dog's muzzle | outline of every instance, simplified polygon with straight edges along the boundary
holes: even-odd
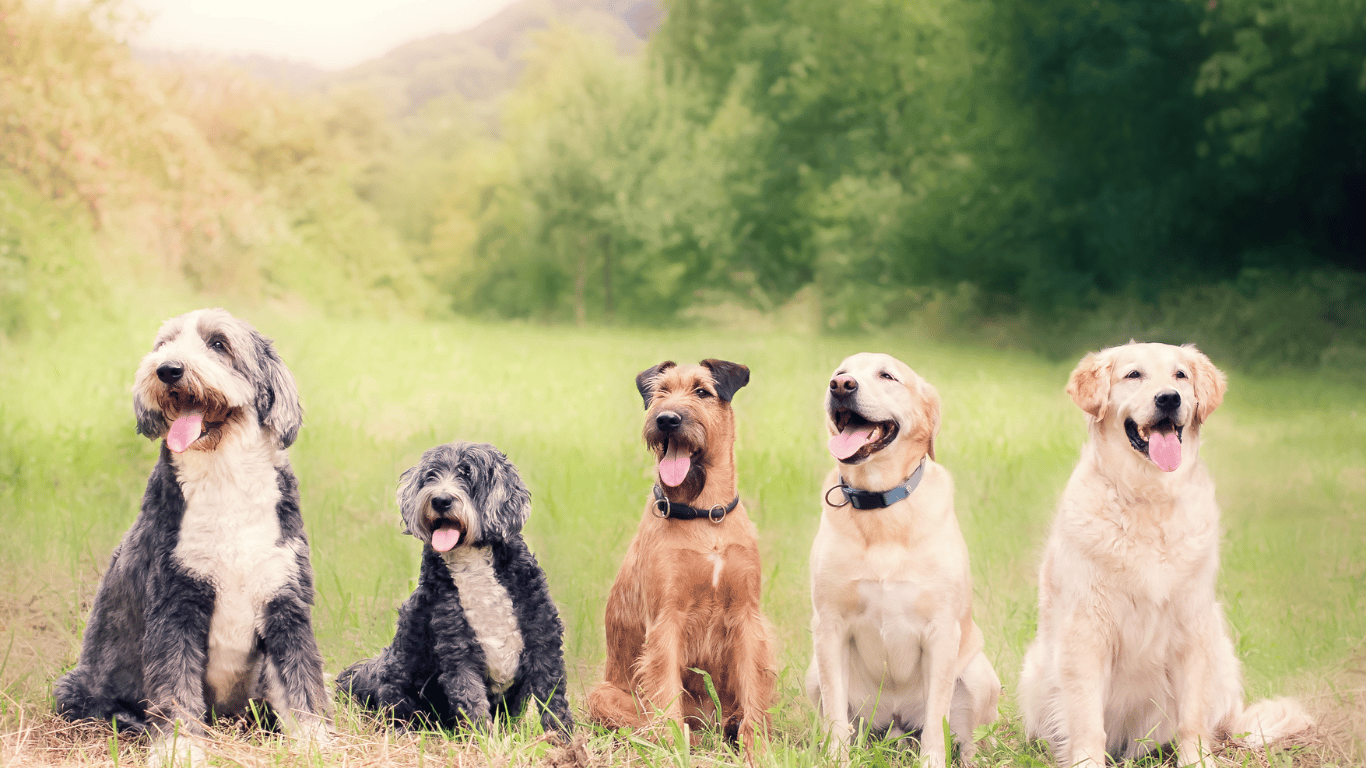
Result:
[[[432,496],[428,504],[435,515],[429,526],[431,533],[431,546],[438,552],[447,552],[461,544],[467,532],[465,524],[456,516],[451,514],[455,500],[452,496],[441,494]]]

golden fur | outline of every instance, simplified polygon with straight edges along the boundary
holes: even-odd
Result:
[[[983,634],[972,618],[972,592],[968,551],[953,508],[953,483],[948,471],[934,461],[933,442],[940,423],[940,402],[936,390],[902,362],[887,355],[864,353],[845,359],[835,373],[827,399],[827,426],[831,435],[839,435],[847,411],[882,425],[859,451],[845,459],[826,477],[821,523],[811,554],[813,660],[807,674],[807,692],[822,712],[833,750],[847,746],[855,718],[890,736],[921,729],[921,756],[929,766],[943,766],[947,760],[943,724],[946,719],[965,759],[974,754],[973,729],[995,720],[1001,684],[983,650]],[[856,510],[833,487],[841,481],[861,490],[886,491],[904,482],[924,460],[926,466],[919,486],[906,498],[880,510]],[[841,381],[850,391],[841,399],[832,393]]]
[[[1107,754],[1131,758],[1175,740],[1180,766],[1207,759],[1211,738],[1232,737],[1260,745],[1310,726],[1305,710],[1289,699],[1268,700],[1244,709],[1240,669],[1215,592],[1220,531],[1214,484],[1198,456],[1202,426],[1223,399],[1226,377],[1195,347],[1132,343],[1087,355],[1072,373],[1066,391],[1087,415],[1089,439],[1061,499],[1040,572],[1038,634],[1024,661],[1019,697],[1029,737],[1048,739],[1060,766],[1104,767]],[[1174,432],[1180,436],[1179,465],[1167,471],[1130,441]],[[1175,392],[1180,407],[1160,408],[1159,396],[1171,403]]]
[[[661,519],[651,497],[609,596],[605,622],[607,647],[606,680],[588,695],[588,717],[611,728],[642,726],[661,716],[696,727],[710,721],[723,723],[727,736],[740,739],[749,751],[767,730],[776,674],[770,626],[761,611],[761,571],[756,528],[740,503],[717,524],[707,519]],[[707,509],[728,504],[738,495],[733,447],[735,428],[729,394],[748,380],[748,368],[711,359],[698,366],[675,366],[669,362],[646,371],[637,382],[648,405],[645,438],[657,457],[664,457],[669,439],[683,442],[693,458],[686,480],[672,489],[656,477],[671,502]],[[683,423],[671,434],[662,436],[656,426],[659,414],[678,413]],[[715,712],[703,679],[692,667],[708,671],[720,698],[721,713]]]

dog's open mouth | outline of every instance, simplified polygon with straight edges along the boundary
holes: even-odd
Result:
[[[851,464],[863,461],[895,440],[900,426],[894,421],[872,422],[851,410],[844,408],[836,408],[833,413],[833,420],[838,433],[829,439],[828,446],[831,453],[841,462]]]
[[[459,545],[465,534],[465,527],[460,520],[452,518],[441,518],[433,529],[431,537],[431,546],[438,552],[446,552]]]
[[[1133,448],[1147,457],[1165,472],[1175,471],[1182,462],[1181,445],[1184,426],[1175,424],[1170,418],[1165,418],[1147,427],[1140,427],[1131,419],[1125,419],[1125,432]]]
[[[226,417],[218,420],[211,420],[214,414],[207,415],[201,410],[188,410],[182,412],[171,424],[165,439],[169,449],[176,453],[183,453],[206,436],[219,430],[226,421]],[[213,441],[205,441],[206,444]]]
[[[679,440],[674,438],[668,440],[663,454],[659,460],[658,469],[661,482],[668,487],[675,488],[683,484],[691,468],[693,451],[689,446],[681,444]]]

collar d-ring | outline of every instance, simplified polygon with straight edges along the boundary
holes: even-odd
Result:
[[[845,483],[841,482],[827,489],[824,499],[826,503],[834,508],[838,508],[849,505],[851,503],[847,495],[842,492],[847,487]],[[842,503],[834,503],[829,500],[829,494],[837,490],[841,491],[841,496],[845,496]]]

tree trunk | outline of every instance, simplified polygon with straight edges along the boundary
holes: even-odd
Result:
[[[586,324],[586,305],[585,294],[587,270],[587,257],[586,236],[579,237],[578,262],[575,280],[575,320],[577,326],[582,327]]]
[[[610,233],[603,233],[601,240],[603,255],[604,318],[609,324],[613,318],[614,311],[612,285],[612,249],[613,241]]]

